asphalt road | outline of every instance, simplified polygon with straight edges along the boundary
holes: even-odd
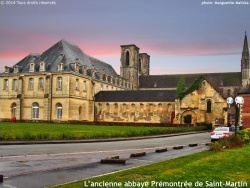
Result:
[[[174,158],[180,156],[186,155],[208,149],[206,145],[204,145],[210,141],[209,133],[201,133],[197,134],[185,135],[172,137],[137,140],[112,142],[88,143],[62,144],[21,145],[10,145],[0,146],[0,174],[4,174],[4,182],[0,183],[0,187],[24,187],[28,188],[43,187],[69,182],[102,174],[125,169],[137,166],[148,164],[159,161]],[[100,164],[100,160],[109,157],[118,155],[126,161],[126,165],[116,164],[109,165],[105,164]],[[130,157],[130,154],[139,152],[147,152],[146,156],[140,157],[135,159]],[[157,154],[156,155],[155,150],[161,148],[168,148],[168,152]],[[173,146],[178,146],[183,145],[185,149],[179,150],[173,150]],[[197,143],[198,147],[188,147],[189,144],[194,144]]]

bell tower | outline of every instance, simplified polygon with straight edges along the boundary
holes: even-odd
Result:
[[[244,88],[248,86],[249,84],[249,51],[248,46],[247,35],[245,31],[245,36],[244,41],[242,54],[241,63],[241,67],[242,83],[242,87]]]
[[[130,45],[121,45],[121,63],[120,72],[120,76],[126,79],[131,83],[132,83],[132,90],[134,90],[138,89],[138,77],[139,73],[138,69],[139,59],[139,49],[136,45],[132,44]]]
[[[150,65],[150,56],[146,53],[140,53],[139,56],[139,62],[138,66],[139,76],[144,75],[149,75]]]

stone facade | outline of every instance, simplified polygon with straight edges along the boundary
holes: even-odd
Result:
[[[216,119],[227,119],[227,104],[225,99],[205,80],[203,80],[200,84],[198,89],[190,93],[183,98],[182,99],[178,98],[176,99],[175,104],[175,110],[176,114],[175,123],[180,124],[185,123],[189,123],[194,124],[197,122],[207,122],[214,123]],[[189,116],[190,118],[190,122],[185,122],[185,117],[186,117]]]
[[[1,81],[0,90],[2,91],[0,95],[0,111],[1,109],[0,118],[3,119],[9,119],[14,116],[19,120],[56,121],[94,121],[94,102],[93,98],[94,94],[102,90],[123,90],[124,88],[109,82],[104,82],[96,81],[92,79],[78,74],[70,73],[37,73],[35,74],[13,75],[6,75],[1,77]]]
[[[105,122],[124,122],[147,123],[166,123],[171,124],[173,123],[174,111],[174,103],[172,102],[138,102],[134,101],[136,102],[115,102],[111,103],[101,102],[97,102],[95,103],[96,113],[96,121]]]

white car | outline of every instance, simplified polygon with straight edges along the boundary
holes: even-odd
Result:
[[[233,134],[234,134],[234,128],[232,127],[217,127],[219,128],[215,128],[211,134],[211,141],[218,140],[223,137],[228,137]]]

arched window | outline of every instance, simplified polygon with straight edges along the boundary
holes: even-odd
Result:
[[[59,103],[56,105],[57,111],[57,119],[60,119],[58,120],[62,119],[62,105],[63,104]]]
[[[210,100],[208,100],[207,103],[207,113],[211,113],[211,106],[212,108],[211,104],[212,105]]]
[[[11,117],[16,117],[16,110],[17,106],[16,103],[12,103],[11,108]]]
[[[125,66],[129,66],[130,64],[130,55],[129,51],[126,52],[126,56],[125,59],[126,57],[125,62]]]
[[[32,106],[32,119],[36,119],[39,118],[39,104],[37,103],[33,103]]]
[[[139,68],[138,67],[139,71],[140,73],[142,69],[141,65],[142,67],[141,60],[140,58],[139,61],[139,66],[138,64]]]

